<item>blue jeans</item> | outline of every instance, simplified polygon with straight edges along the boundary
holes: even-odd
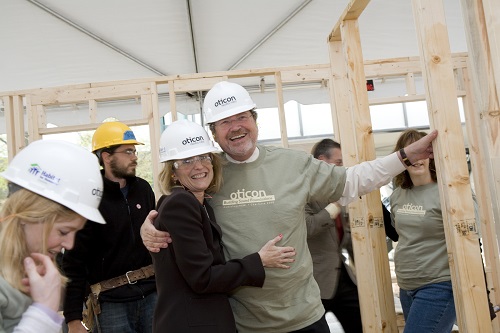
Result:
[[[404,290],[400,288],[400,299],[405,320],[405,326],[404,333],[420,333],[424,332],[429,333],[446,333],[451,331],[456,319],[456,315],[451,281],[447,281],[439,283],[429,284],[414,290]]]
[[[101,305],[101,312],[98,316],[99,324],[101,329],[101,333],[152,333],[152,328],[153,316],[157,298],[157,293],[155,292],[139,300],[120,303],[102,302]],[[98,332],[96,329],[92,332]]]

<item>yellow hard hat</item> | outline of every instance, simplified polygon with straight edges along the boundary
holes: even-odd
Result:
[[[143,145],[143,143],[137,141],[133,132],[128,126],[120,122],[105,122],[97,128],[93,136],[92,141],[92,153],[100,149],[112,146],[129,144],[136,145]]]

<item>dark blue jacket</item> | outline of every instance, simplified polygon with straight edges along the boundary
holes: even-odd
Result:
[[[104,225],[88,221],[83,229],[77,233],[74,248],[63,255],[62,266],[64,272],[70,281],[67,286],[64,307],[64,314],[67,322],[82,318],[82,304],[89,291],[88,286],[102,281],[122,275],[129,271],[135,270],[152,263],[151,256],[143,244],[140,234],[140,228],[149,212],[155,208],[155,200],[154,193],[148,182],[141,178],[135,177],[127,178],[128,192],[126,199],[123,195],[118,182],[111,181],[103,176],[104,188],[102,200],[99,209],[106,222]],[[156,290],[154,277],[142,280],[132,285],[125,285],[102,293],[98,296],[101,301],[122,302],[140,299]]]

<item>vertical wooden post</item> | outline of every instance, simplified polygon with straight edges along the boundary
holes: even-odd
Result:
[[[15,151],[16,143],[15,130],[14,119],[13,96],[4,96],[2,99],[4,108],[5,122],[6,132],[8,140],[7,141],[7,145],[8,161],[10,162],[15,154],[16,150]]]
[[[18,153],[21,149],[25,147],[26,143],[25,133],[24,116],[24,112],[23,97],[19,95],[15,95],[12,100],[13,104],[12,114],[14,129],[14,140],[15,144],[13,154],[11,156],[9,151],[9,159],[12,159],[14,155]]]
[[[91,99],[90,101],[89,99],[89,117],[90,123],[97,123],[97,102],[95,99]]]
[[[44,106],[40,104],[33,105],[31,101],[31,95],[26,95],[26,106],[28,122],[28,143],[41,139],[41,136],[39,132],[40,123],[45,123],[45,115]]]
[[[439,130],[439,134],[433,145],[435,154],[439,188],[454,295],[460,332],[492,332],[487,300],[482,261],[480,255],[478,236],[475,232],[475,219],[470,185],[465,156],[464,140],[460,122],[451,54],[442,0],[412,0],[418,40],[431,127]]]
[[[498,293],[500,285],[499,268],[499,251],[495,229],[494,217],[490,202],[492,202],[491,193],[489,189],[489,182],[492,180],[488,178],[486,157],[485,151],[481,148],[481,133],[479,130],[481,121],[479,116],[474,107],[474,95],[467,68],[463,68],[462,74],[466,96],[463,98],[464,110],[469,147],[469,152],[472,165],[472,173],[474,178],[475,190],[479,208],[481,235],[485,261],[485,272],[487,279],[487,287],[490,291],[490,299],[493,304],[498,304]],[[492,322],[494,332],[500,332],[500,327],[498,318]]]
[[[161,132],[159,110],[159,105],[157,87],[156,83],[151,83],[150,108],[149,112],[147,116],[149,120],[148,122],[150,135],[150,139],[152,159],[152,165],[153,173],[154,177],[153,182],[154,191],[157,196],[161,193],[159,183],[157,177],[159,174],[162,166],[159,160],[159,144]]]
[[[500,25],[491,23],[500,17],[498,5],[494,7],[489,0],[461,0],[465,24],[470,66],[469,71],[474,91],[476,110],[480,114],[481,122],[482,142],[481,146],[488,157],[486,166],[490,180],[491,198],[498,198],[500,194],[500,182],[492,182],[497,164],[493,164],[494,159],[500,159],[500,141],[498,137],[500,133],[500,108],[498,79],[500,81],[500,62],[498,51],[500,44]],[[496,234],[500,236],[500,206],[498,200],[492,200],[492,205],[496,223]],[[492,56],[495,51],[496,57]]]
[[[175,86],[175,81],[171,80],[169,82],[168,80],[169,91],[170,109],[172,122],[176,121],[177,119],[176,100]]]
[[[382,216],[380,193],[375,191],[362,197],[362,199],[349,205],[349,212],[357,274],[358,289],[364,332],[397,332],[395,311]],[[347,166],[374,159],[375,153],[363,60],[359,33],[358,20],[345,20],[340,23],[341,39],[330,39],[330,53],[333,89],[335,93],[335,108],[338,112],[337,119],[339,126],[344,164]]]
[[[289,146],[288,141],[286,121],[285,111],[284,106],[283,89],[282,87],[281,72],[275,72],[275,80],[276,92],[278,104],[278,112],[280,124],[280,129],[281,141],[284,148],[288,148]]]

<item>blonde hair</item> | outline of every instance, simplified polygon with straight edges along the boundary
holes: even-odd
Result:
[[[160,188],[162,193],[166,195],[170,195],[172,191],[172,188],[179,185],[174,179],[174,165],[175,160],[164,162],[164,166],[158,177],[159,181]],[[223,162],[221,158],[218,154],[209,153],[212,159],[212,163],[214,175],[213,179],[208,187],[205,192],[209,194],[217,193],[222,185],[222,166]]]
[[[20,281],[25,275],[23,259],[30,255],[23,224],[36,223],[44,223],[42,238],[42,251],[46,251],[46,244],[48,237],[54,226],[54,224],[61,220],[71,220],[81,216],[68,208],[60,204],[25,189],[19,189],[8,198],[3,205],[0,215],[0,274],[11,286],[25,293],[25,288]],[[61,275],[62,282],[66,283],[66,279]]]

